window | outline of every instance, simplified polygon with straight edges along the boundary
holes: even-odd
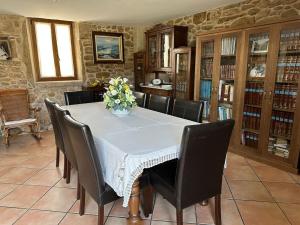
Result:
[[[74,43],[72,22],[43,19],[31,19],[32,29],[32,37],[33,43],[35,64],[37,75],[38,82],[39,81],[72,80],[77,79],[76,62],[75,58]]]

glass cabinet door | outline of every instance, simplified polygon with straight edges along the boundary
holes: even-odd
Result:
[[[170,32],[166,32],[161,34],[161,50],[160,63],[160,67],[163,68],[167,68],[171,67],[171,46],[172,38],[171,40],[172,34]]]
[[[156,34],[154,35],[149,37],[148,40],[148,46],[149,50],[148,48],[149,55],[148,64],[151,69],[156,69],[157,67],[157,38]]]
[[[280,36],[280,42],[276,76],[275,83],[271,123],[269,135],[269,142],[268,149],[269,153],[285,158],[289,158],[290,152],[291,140],[296,106],[296,102],[298,87],[298,82],[300,78],[300,28],[298,29],[282,30]]]
[[[221,56],[220,75],[219,79],[218,100],[218,120],[223,120],[230,119],[233,117],[232,113],[232,109],[234,93],[234,83],[236,67],[236,54],[237,36],[231,36],[229,37],[223,37],[221,40]]]
[[[189,89],[188,85],[189,77],[188,71],[189,55],[188,53],[178,53],[176,54],[175,55],[175,80],[176,84],[175,91],[175,98],[178,99],[185,99],[189,97],[189,92],[188,94]]]
[[[266,72],[266,66],[268,54],[269,42],[269,33],[258,33],[249,35],[248,51],[247,74],[245,88],[243,113],[242,128],[241,143],[245,145],[254,149],[258,149],[258,145],[260,140],[260,123],[261,119],[262,107],[264,92],[264,88]]]
[[[209,120],[210,118],[211,99],[212,89],[212,79],[213,71],[214,51],[214,40],[208,40],[210,41],[205,41],[201,43],[201,49],[200,80],[200,100],[204,101],[204,103],[203,118]]]

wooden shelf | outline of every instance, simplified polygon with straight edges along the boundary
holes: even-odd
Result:
[[[221,57],[236,57],[236,55],[221,55]]]
[[[260,132],[258,130],[247,128],[242,128],[242,130],[247,131],[253,133],[259,134]]]
[[[265,78],[266,77],[260,78],[249,78],[249,75],[247,78],[248,83],[249,82],[264,82]]]
[[[298,85],[298,81],[277,81],[274,83],[279,84],[293,84]]]
[[[259,57],[266,57],[268,53],[269,52],[257,53],[250,52],[249,56],[250,54],[250,56]]]
[[[295,111],[295,109],[287,109],[275,107],[273,107],[273,110],[279,111],[288,112],[294,113]]]
[[[262,106],[261,105],[257,105],[247,104],[243,104],[246,106],[258,108],[262,108]]]
[[[287,55],[291,54],[295,55],[296,54],[300,54],[300,50],[296,50],[292,51],[281,51],[280,50],[279,55]]]
[[[278,138],[283,139],[291,140],[291,136],[285,136],[273,134],[271,132],[270,136]]]
[[[212,55],[207,55],[205,56],[201,56],[202,59],[210,59],[215,57]]]
[[[199,79],[204,80],[212,80],[212,78],[204,78],[202,77]]]
[[[230,79],[220,78],[220,80],[224,81],[233,82],[236,80],[234,79]]]

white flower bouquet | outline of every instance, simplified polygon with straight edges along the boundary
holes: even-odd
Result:
[[[109,82],[110,86],[109,86],[107,91],[104,95],[104,102],[106,106],[107,109],[110,109],[114,111],[129,111],[129,110],[137,105],[135,99],[136,99],[129,87],[127,78],[123,78],[120,77],[116,78],[112,78]]]

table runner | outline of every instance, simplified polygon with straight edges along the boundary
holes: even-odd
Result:
[[[123,207],[127,207],[130,196],[133,183],[143,171],[143,169],[151,167],[172,159],[178,158],[183,128],[187,125],[198,124],[194,122],[138,107],[134,108],[130,114],[124,117],[118,117],[106,109],[104,103],[89,103],[85,104],[64,106],[76,120],[86,124],[90,127],[95,143],[97,151],[99,152],[105,182],[111,186],[120,197],[123,197]]]

